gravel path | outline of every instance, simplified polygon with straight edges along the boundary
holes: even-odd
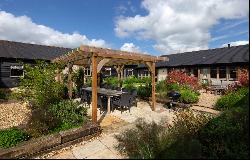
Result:
[[[214,108],[216,101],[221,97],[220,95],[216,95],[209,93],[207,93],[203,91],[199,92],[201,93],[199,97],[199,102],[195,105],[202,106],[210,108]]]
[[[4,101],[6,102],[0,102],[0,129],[4,129],[12,127],[26,124],[31,114],[31,110],[29,109],[25,103],[15,102],[8,102]]]

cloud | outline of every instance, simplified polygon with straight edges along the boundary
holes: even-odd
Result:
[[[239,36],[240,35],[246,34],[250,31],[239,31],[241,32],[237,32],[232,34],[227,34],[215,37],[212,38],[211,41],[215,41],[228,38],[231,37]]]
[[[242,19],[248,17],[249,13],[249,0],[209,0],[205,1],[195,0],[158,0],[157,2],[150,0],[144,0],[142,3],[142,7],[148,11],[148,14],[144,16],[140,15],[136,15],[133,17],[126,17],[122,16],[117,18],[114,29],[118,37],[128,37],[133,36],[142,39],[150,39],[155,41],[155,45],[153,47],[164,54],[168,53],[189,51],[193,50],[206,49],[208,48],[208,44],[211,39],[211,35],[209,31],[212,27],[214,25],[218,23],[220,19]]]
[[[141,52],[140,47],[136,46],[132,43],[124,43],[120,49],[120,50],[124,51],[133,52]]]
[[[5,12],[6,11],[0,11],[0,39],[15,41],[37,44],[39,44],[57,46],[73,48],[79,47],[82,44],[100,47],[104,47],[107,46],[106,42],[102,39],[89,39],[84,35],[75,32],[71,34],[69,33],[63,33],[52,28],[34,23],[29,17],[25,16],[14,16],[13,14]]]
[[[243,19],[243,20],[230,24],[225,26],[220,29],[216,30],[219,31],[227,30],[233,28],[234,28],[244,23],[247,23],[248,21],[248,19]]]
[[[243,40],[239,41],[236,41],[227,43],[222,45],[222,47],[227,47],[229,43],[231,46],[237,46],[242,45],[249,44],[249,41]]]

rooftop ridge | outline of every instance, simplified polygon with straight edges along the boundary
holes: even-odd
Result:
[[[186,54],[198,52],[205,51],[217,50],[222,49],[227,49],[228,48],[229,49],[238,47],[247,46],[250,44],[243,44],[245,45],[232,46],[228,47],[228,46],[217,48],[201,49],[203,50],[192,51],[184,52],[172,54],[164,54],[160,56],[164,57],[165,56],[175,55],[179,54],[178,55],[182,54]]]
[[[46,47],[57,48],[67,49],[71,49],[73,48],[69,48],[57,46],[48,45],[38,44],[34,44],[26,42],[20,42],[16,41],[4,40],[0,39],[0,43],[3,42],[14,43],[18,43],[28,45],[33,45]]]

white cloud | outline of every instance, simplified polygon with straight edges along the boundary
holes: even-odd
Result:
[[[237,46],[242,45],[249,44],[249,41],[243,40],[239,41],[236,41],[227,43],[222,45],[222,47],[227,47],[229,43],[230,45],[231,46]]]
[[[124,51],[133,52],[141,52],[140,47],[137,46],[132,43],[124,43],[120,49],[120,50]]]
[[[194,50],[204,49],[208,48],[208,44],[211,39],[211,35],[209,29],[214,25],[218,23],[220,19],[242,19],[248,17],[249,13],[249,0],[208,0],[204,1],[198,0],[158,0],[157,2],[150,0],[144,0],[142,3],[142,7],[148,11],[148,15],[145,16],[139,15],[132,17],[118,17],[116,21],[115,31],[117,36],[124,37],[134,36],[143,39],[153,39],[156,43],[153,47],[165,54],[168,53],[189,51]]]
[[[65,47],[73,48],[78,47],[82,44],[100,47],[104,47],[107,46],[106,42],[102,39],[89,39],[84,35],[78,34],[80,33],[75,32],[71,34],[67,33],[63,33],[52,28],[34,23],[29,17],[25,16],[14,16],[13,14],[5,12],[6,11],[0,11],[0,39],[15,41],[30,43],[48,45],[58,46]]]

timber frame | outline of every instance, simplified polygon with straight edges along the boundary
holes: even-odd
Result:
[[[118,74],[118,78],[121,79],[122,77],[122,72],[124,65],[131,64],[144,64],[148,67],[151,74],[152,82],[152,110],[155,111],[156,104],[155,93],[155,63],[159,61],[166,61],[169,59],[166,57],[161,57],[148,55],[139,53],[116,50],[111,49],[94,47],[83,45],[71,51],[62,56],[61,56],[51,61],[55,63],[60,63],[67,64],[69,69],[68,84],[69,97],[72,98],[72,82],[71,78],[72,66],[75,65],[86,67],[89,66],[92,70],[92,121],[97,124],[97,75],[103,66],[114,66]]]

